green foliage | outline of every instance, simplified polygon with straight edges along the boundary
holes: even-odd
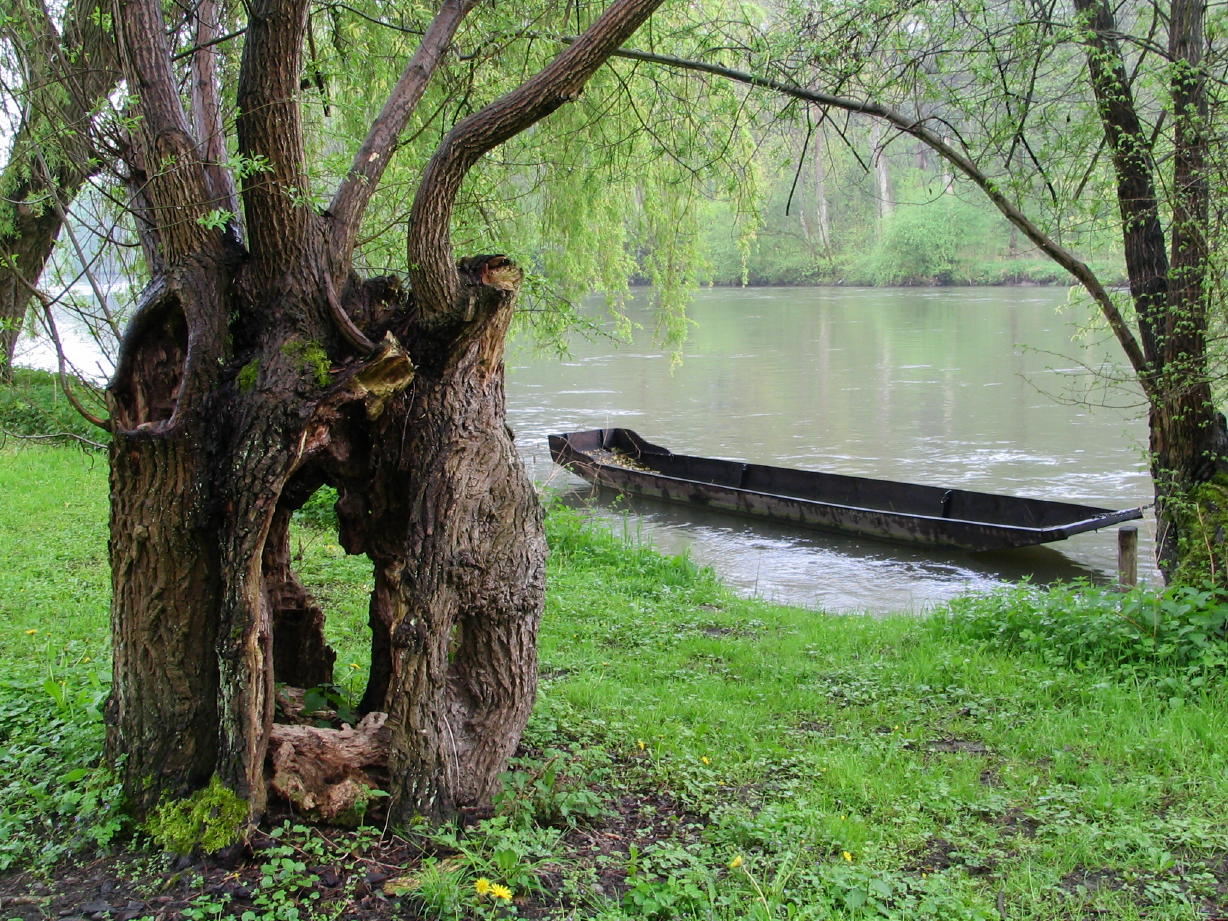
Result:
[[[0,429],[14,434],[38,436],[64,434],[103,444],[109,440],[109,434],[86,421],[69,403],[55,374],[15,367],[12,382],[7,384],[0,383]],[[88,399],[88,389],[75,380],[73,386],[79,396]]]
[[[888,285],[927,283],[969,283],[976,260],[986,249],[987,230],[993,221],[984,208],[970,205],[952,194],[943,194],[924,204],[899,206],[884,221],[877,244],[869,255],[865,270],[875,284]]]
[[[563,827],[573,825],[585,819],[595,819],[605,811],[602,799],[587,786],[595,779],[591,772],[575,772],[575,759],[558,750],[547,754],[544,761],[521,758],[511,760],[509,771],[501,777],[501,791],[494,798],[496,814],[508,816],[514,824],[524,827],[535,825]]]
[[[249,806],[214,775],[206,787],[181,800],[168,800],[160,804],[147,821],[146,829],[157,844],[165,850],[174,854],[185,855],[198,851],[213,853],[235,844],[241,839],[249,821]]]
[[[99,760],[102,732],[100,708],[107,692],[96,669],[87,664],[59,680],[47,679],[47,694],[29,690],[12,681],[0,682],[0,872],[23,864],[44,868],[72,854],[109,849],[127,824],[117,780]]]
[[[361,915],[373,893],[402,915],[461,920],[546,915],[612,921],[658,918],[968,921],[1094,916],[1110,921],[1197,917],[1201,906],[1222,913],[1225,832],[1228,686],[1213,669],[1187,670],[1156,649],[1175,644],[1190,661],[1202,635],[1221,646],[1210,620],[1226,599],[1168,592],[1156,645],[1108,632],[1074,657],[1047,651],[1078,642],[1077,634],[1107,630],[1112,599],[1143,624],[1156,602],[1089,588],[1069,588],[1047,601],[1005,598],[966,619],[832,616],[734,597],[701,568],[660,554],[578,511],[555,505],[547,517],[552,544],[539,699],[495,815],[458,828],[416,828],[400,839],[375,829],[319,830],[288,824],[251,836],[252,860],[205,878],[186,871],[174,885],[186,902],[182,917],[313,920]],[[97,765],[103,729],[96,709],[106,690],[105,469],[73,449],[36,449],[0,454],[0,556],[14,563],[0,573],[0,607],[7,632],[0,644],[0,861],[45,870],[58,857],[112,845],[122,826],[114,786]],[[364,631],[370,564],[345,556],[325,534],[299,528],[299,565],[308,584],[328,596],[329,631]],[[1075,625],[1062,624],[1061,613],[1089,609]],[[995,633],[1004,618],[1019,629]]]
[[[1159,592],[1143,587],[1125,593],[1081,583],[1039,589],[1026,585],[1005,591],[957,598],[935,614],[932,622],[941,632],[992,643],[999,648],[1037,655],[1050,662],[1074,668],[1103,670],[1147,683],[1161,683],[1177,691],[1201,688],[1223,676],[1228,663],[1228,590],[1176,585]]]
[[[338,524],[335,507],[338,497],[337,491],[331,486],[322,486],[295,513],[296,519],[303,524],[316,529],[336,531]]]

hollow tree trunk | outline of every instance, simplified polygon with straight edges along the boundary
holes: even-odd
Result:
[[[126,335],[109,397],[115,427],[111,558],[117,570],[113,622],[116,670],[107,745],[141,814],[165,795],[187,793],[212,772],[259,816],[266,807],[270,753],[277,787],[300,803],[325,803],[332,817],[353,810],[367,785],[385,777],[395,816],[441,818],[486,804],[528,718],[536,685],[536,633],[543,605],[545,548],[539,505],[504,424],[503,345],[521,273],[502,256],[455,261],[450,244],[451,208],[466,171],[487,151],[576,97],[597,67],[651,14],[661,0],[619,0],[545,70],[456,126],[424,172],[409,235],[412,297],[393,279],[357,280],[351,266],[363,210],[430,74],[474,0],[445,0],[326,213],[302,205],[302,191],[310,186],[297,97],[307,0],[258,0],[250,4],[238,92],[238,149],[268,165],[242,192],[243,228],[215,226],[218,205],[231,205],[183,110],[161,5],[154,0],[122,0],[117,21],[129,81],[142,87],[127,164],[141,188],[136,210],[155,279]],[[372,664],[362,727],[296,732],[274,726],[274,682],[329,679],[333,657],[323,637],[323,612],[292,573],[290,514],[325,482],[338,488],[339,541],[348,552],[370,557],[376,577],[370,604]],[[313,770],[322,753],[347,776],[325,791],[333,770]]]
[[[508,292],[487,291],[476,320],[455,331],[419,337],[415,354],[417,374],[412,391],[398,397],[381,418],[374,438],[368,551],[376,563],[376,588],[372,603],[373,669],[364,708],[388,711],[391,734],[390,772],[394,815],[405,820],[417,814],[436,819],[487,803],[528,719],[536,688],[536,636],[543,605],[545,545],[538,501],[506,428],[502,354],[512,299]]]

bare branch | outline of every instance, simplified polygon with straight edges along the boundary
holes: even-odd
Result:
[[[881,119],[927,145],[979,187],[1001,213],[1043,252],[1075,278],[1094,299],[1113,331],[1145,389],[1151,386],[1147,370],[1149,366],[1129,326],[1106,288],[1088,266],[1031,221],[968,156],[928,129],[924,123],[878,103],[841,97],[803,88],[731,68],[700,61],[625,49],[612,51],[613,56],[708,74],[826,106]]]
[[[196,49],[192,56],[192,112],[196,134],[211,192],[219,207],[235,215],[237,221],[239,214],[238,194],[232,174],[224,165],[227,159],[226,140],[222,117],[216,46],[222,36],[220,28],[221,5],[219,0],[199,0],[193,13],[196,22],[195,39]]]
[[[421,98],[462,20],[479,0],[446,0],[424,35],[417,50],[406,66],[398,82],[355,156],[349,172],[335,194],[329,209],[332,219],[332,247],[336,263],[347,268],[363,214],[390,160],[398,139]]]
[[[460,122],[446,137],[427,166],[413,205],[408,243],[409,264],[415,298],[425,321],[445,320],[459,304],[459,281],[450,239],[451,218],[457,192],[468,170],[487,152],[542,119],[567,102],[577,98],[592,75],[660,5],[663,0],[615,0],[581,37],[546,67],[512,91]]]
[[[62,390],[71,406],[88,422],[105,431],[111,431],[111,426],[107,421],[90,412],[80,401],[71,387],[67,360],[59,334],[49,297],[23,277],[18,276],[22,283],[39,302],[43,309],[44,324],[56,350],[59,382]]]

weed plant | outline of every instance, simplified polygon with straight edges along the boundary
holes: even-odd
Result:
[[[359,899],[383,899],[389,917],[633,919],[899,919],[906,920],[1201,919],[1228,914],[1228,697],[1223,676],[1223,595],[1186,590],[1122,595],[1080,585],[961,600],[933,616],[835,617],[736,597],[693,561],[665,557],[574,510],[553,506],[547,520],[552,553],[542,634],[540,699],[492,814],[463,827],[344,831],[280,824],[257,837],[249,867],[208,878],[175,871],[185,918],[316,919],[356,916]],[[67,853],[141,847],[143,838],[123,838],[111,779],[98,760],[106,670],[105,470],[77,451],[41,449],[0,452],[0,617],[4,681],[0,682],[0,871],[21,867],[49,874]],[[362,688],[369,565],[341,552],[330,524],[303,517],[296,535],[296,567],[328,612],[328,637],[339,650],[338,700]],[[148,857],[151,879],[162,879],[169,867]]]
[[[1081,582],[1042,589],[1028,585],[994,593],[969,595],[953,600],[932,620],[940,634],[982,641],[1005,650],[1025,652],[1074,669],[1095,669],[1150,685],[1159,685],[1178,695],[1222,681],[1228,665],[1228,589],[1173,586],[1159,592],[1141,587],[1125,593]]]

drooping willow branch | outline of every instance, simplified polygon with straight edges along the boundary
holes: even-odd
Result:
[[[828,107],[885,120],[902,132],[924,143],[979,187],[999,211],[1044,253],[1077,280],[1095,301],[1120,344],[1145,391],[1151,396],[1155,385],[1151,378],[1149,365],[1130,327],[1109,292],[1089,267],[1030,220],[969,157],[929,129],[923,122],[876,102],[858,100],[825,93],[728,67],[702,61],[629,49],[618,49],[612,56],[683,70],[703,73]],[[576,39],[567,36],[563,41],[570,42]]]

